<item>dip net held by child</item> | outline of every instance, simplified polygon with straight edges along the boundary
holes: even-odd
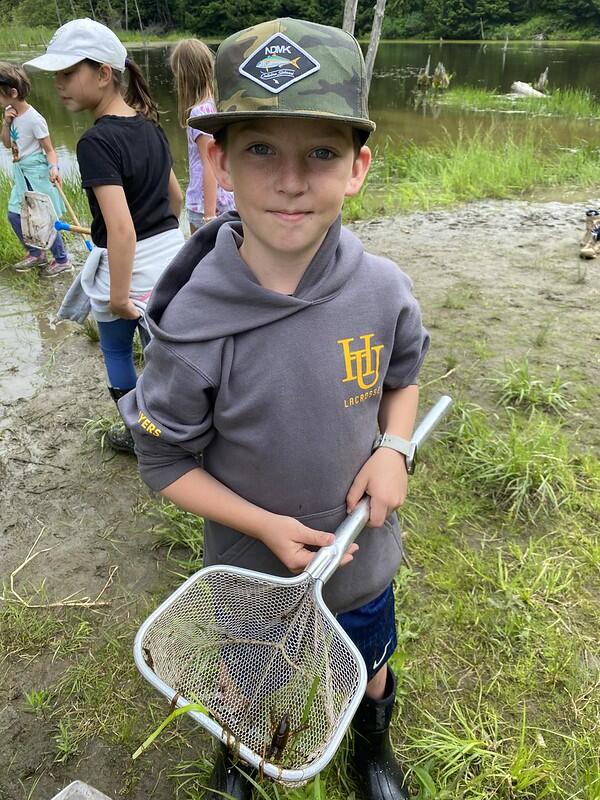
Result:
[[[355,647],[326,606],[321,597],[322,579],[307,572],[294,579],[277,578],[232,567],[219,566],[202,569],[161,606],[140,630],[136,642],[136,659],[146,678],[170,698],[177,691],[180,695],[179,705],[200,701],[227,735],[227,744],[271,777],[284,782],[302,782],[318,772],[333,755],[362,696],[366,683],[366,668]],[[367,503],[345,522],[353,521],[356,537],[369,517]],[[246,758],[249,750],[255,758]]]
[[[300,577],[281,578],[234,567],[217,565],[200,570],[171,595],[143,624],[136,637],[134,650],[137,666],[147,680],[170,700],[176,699],[179,706],[200,702],[211,716],[192,711],[190,715],[244,759],[278,782],[299,784],[315,776],[333,757],[364,693],[368,673],[360,653],[322,600],[322,587],[337,569],[345,553],[369,520],[369,505],[366,496],[336,530],[336,541],[331,545],[320,549]],[[444,395],[421,421],[411,440],[412,454],[406,465],[412,471],[414,454],[450,408],[452,400]]]

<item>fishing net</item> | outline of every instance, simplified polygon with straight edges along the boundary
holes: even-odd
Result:
[[[141,642],[145,661],[155,674],[188,701],[201,702],[229,736],[231,744],[242,742],[263,760],[272,760],[282,770],[303,770],[325,754],[345,714],[364,687],[363,667],[347,637],[315,591],[315,580],[309,575],[294,584],[292,580],[275,583],[267,576],[239,574],[235,567],[202,570],[185,589],[146,629]],[[277,727],[286,714],[289,736],[281,753],[272,747]]]
[[[57,233],[53,223],[57,220],[56,212],[49,196],[40,192],[26,191],[21,204],[21,225],[24,241],[28,244],[41,249],[47,249],[51,247],[55,240]]]

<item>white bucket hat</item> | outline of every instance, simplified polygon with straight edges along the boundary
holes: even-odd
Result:
[[[127,51],[113,31],[104,25],[88,18],[83,18],[71,21],[61,26],[54,34],[48,46],[45,54],[26,62],[24,66],[46,71],[55,72],[66,69],[87,58],[102,64],[107,64],[122,73],[125,69]]]

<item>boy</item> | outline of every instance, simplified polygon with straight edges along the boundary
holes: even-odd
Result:
[[[205,564],[226,563],[287,577],[302,570],[364,493],[371,495],[369,529],[363,532],[325,588],[325,600],[364,656],[370,681],[355,720],[355,765],[362,800],[389,800],[407,797],[402,773],[391,748],[388,733],[396,684],[387,662],[396,645],[392,580],[401,558],[400,535],[394,509],[404,501],[407,483],[404,451],[415,421],[418,398],[416,379],[429,342],[408,279],[392,262],[366,254],[357,238],[340,226],[343,197],[359,192],[370,165],[370,152],[364,143],[375,126],[368,118],[362,54],[355,39],[337,29],[285,18],[264,23],[230,37],[220,46],[216,60],[217,113],[189,121],[216,136],[208,151],[219,184],[234,192],[240,217],[228,213],[199,231],[184,247],[158,283],[149,307],[149,322],[154,338],[146,351],[147,363],[136,389],[119,403],[133,435],[143,479],[172,502],[205,518]],[[212,774],[208,797],[251,798],[251,786],[222,749]],[[378,426],[394,438],[391,446],[373,448]]]
[[[28,190],[37,191],[50,196],[58,216],[64,214],[65,208],[54,184],[60,183],[58,158],[53,146],[45,119],[26,101],[31,89],[31,83],[24,70],[7,62],[0,62],[0,105],[5,110],[1,134],[2,144],[12,151],[15,182],[9,199],[8,220],[16,235],[27,250],[27,256],[13,266],[20,273],[39,267],[43,277],[54,277],[62,272],[72,270],[60,233],[56,237],[51,249],[53,259],[49,264],[43,251],[25,243],[22,233],[20,213],[24,192]]]

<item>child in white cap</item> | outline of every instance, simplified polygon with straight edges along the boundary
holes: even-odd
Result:
[[[71,112],[90,111],[95,120],[93,127],[84,133],[77,145],[77,157],[83,185],[87,193],[92,215],[91,234],[95,247],[82,271],[81,284],[90,299],[92,313],[98,324],[111,395],[115,402],[135,386],[136,374],[133,359],[133,337],[143,315],[147,301],[159,276],[184,243],[178,222],[183,196],[172,168],[172,159],[167,138],[158,123],[158,109],[151,97],[146,80],[117,37],[108,27],[90,19],[78,19],[65,24],[56,31],[44,55],[27,62],[26,66],[55,73],[56,89],[65,107]],[[110,429],[107,439],[114,449],[133,453],[132,438],[121,424]],[[127,90],[121,92],[124,73],[128,74]]]

